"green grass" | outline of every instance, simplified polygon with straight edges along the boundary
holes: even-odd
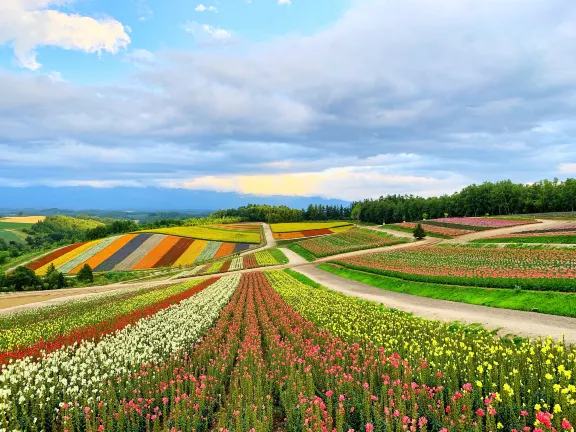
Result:
[[[21,235],[15,232],[0,229],[0,239],[2,239],[8,243],[8,242],[13,241],[19,243],[24,243],[24,233]]]
[[[303,247],[296,243],[292,243],[288,245],[287,244],[287,248],[291,250],[310,262],[312,262],[316,260],[316,258],[313,254]]]
[[[309,278],[306,276],[291,269],[285,269],[284,271],[295,279],[302,283],[312,287],[315,288],[320,288],[323,286],[322,285]]]
[[[472,243],[481,243],[485,244],[500,243],[535,243],[558,244],[576,244],[576,235],[559,235],[557,236],[528,236],[524,237],[502,238],[494,238],[480,239],[472,241]]]
[[[387,229],[391,229],[397,231],[404,232],[412,234],[414,229],[399,226],[397,225],[385,225],[381,228]],[[430,232],[425,229],[426,235],[430,237],[446,239],[451,239],[454,237],[446,235],[437,233]]]
[[[421,282],[415,282],[348,269],[328,264],[320,264],[318,268],[344,278],[360,282],[384,290],[431,298],[499,308],[536,312],[571,317],[576,317],[576,294],[519,290],[499,289],[445,285]]]
[[[0,229],[16,229],[18,230],[28,228],[34,225],[35,224],[28,223],[24,223],[4,222],[0,221]]]

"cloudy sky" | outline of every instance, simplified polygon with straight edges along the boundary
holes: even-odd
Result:
[[[0,0],[0,186],[149,186],[248,193],[320,196],[350,200],[392,193],[449,194],[470,183],[511,178],[519,182],[576,175],[576,1],[568,0],[202,0]]]

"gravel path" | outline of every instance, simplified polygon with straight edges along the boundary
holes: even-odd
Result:
[[[499,329],[498,335],[505,335],[509,334],[532,338],[552,336],[561,339],[565,333],[565,340],[572,343],[576,343],[576,319],[550,315],[473,305],[464,303],[433,299],[406,294],[387,291],[358,282],[343,278],[319,269],[314,264],[293,268],[298,272],[331,289],[342,293],[385,304],[388,307],[412,313],[417,316],[429,319],[451,322],[456,321],[472,324],[479,323],[489,329]]]
[[[449,240],[444,241],[447,243],[464,243],[473,240],[482,239],[502,235],[517,233],[539,229],[544,229],[564,224],[566,221],[552,220],[538,220],[540,224],[531,224],[519,226],[495,229],[471,233]]]
[[[366,229],[380,232],[384,232],[391,235],[399,237],[409,238],[414,239],[413,234],[411,233],[399,231],[396,230],[383,228],[379,226],[366,226],[356,225],[358,228],[362,229]]]

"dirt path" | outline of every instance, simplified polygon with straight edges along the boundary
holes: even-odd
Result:
[[[457,237],[457,238],[449,240],[445,240],[446,243],[464,243],[473,240],[482,239],[502,235],[517,233],[539,229],[545,229],[564,224],[566,221],[552,220],[544,220],[536,219],[541,223],[537,224],[533,224],[489,230],[476,232]]]
[[[343,278],[316,268],[314,264],[294,268],[294,270],[333,290],[357,297],[382,303],[389,307],[412,313],[417,316],[429,319],[451,322],[458,321],[465,323],[479,323],[489,329],[500,329],[498,335],[510,334],[532,338],[552,336],[561,339],[565,333],[565,340],[572,343],[576,343],[576,318],[570,318],[544,314],[486,307],[451,301],[439,300],[382,290],[362,283]]]
[[[88,297],[95,294],[127,288],[139,288],[148,285],[147,283],[139,282],[124,284],[114,284],[102,286],[79,288],[75,288],[47,291],[22,292],[16,293],[6,293],[0,295],[0,315],[4,315],[10,313],[26,309],[49,306],[58,303],[70,300]],[[158,281],[150,281],[149,284],[158,283]]]
[[[308,261],[296,253],[289,249],[285,248],[279,248],[286,256],[287,257],[289,261],[288,266],[297,265],[301,265],[308,264]]]
[[[269,249],[276,247],[277,243],[275,239],[274,238],[272,231],[269,224],[263,223],[262,222],[263,229],[267,244],[265,246],[258,248],[249,250],[240,254],[240,256],[244,256],[252,253]]]

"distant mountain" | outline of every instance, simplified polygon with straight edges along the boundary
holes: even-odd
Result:
[[[140,210],[153,211],[188,211],[197,210],[208,211],[240,207],[249,204],[285,205],[294,208],[306,208],[309,204],[338,205],[349,205],[346,201],[313,197],[285,196],[280,195],[270,196],[247,195],[235,193],[181,189],[120,187],[114,188],[68,187],[53,187],[40,186],[36,187],[0,187],[0,207],[7,209],[42,209],[55,208],[75,210],[90,209],[134,211]]]

